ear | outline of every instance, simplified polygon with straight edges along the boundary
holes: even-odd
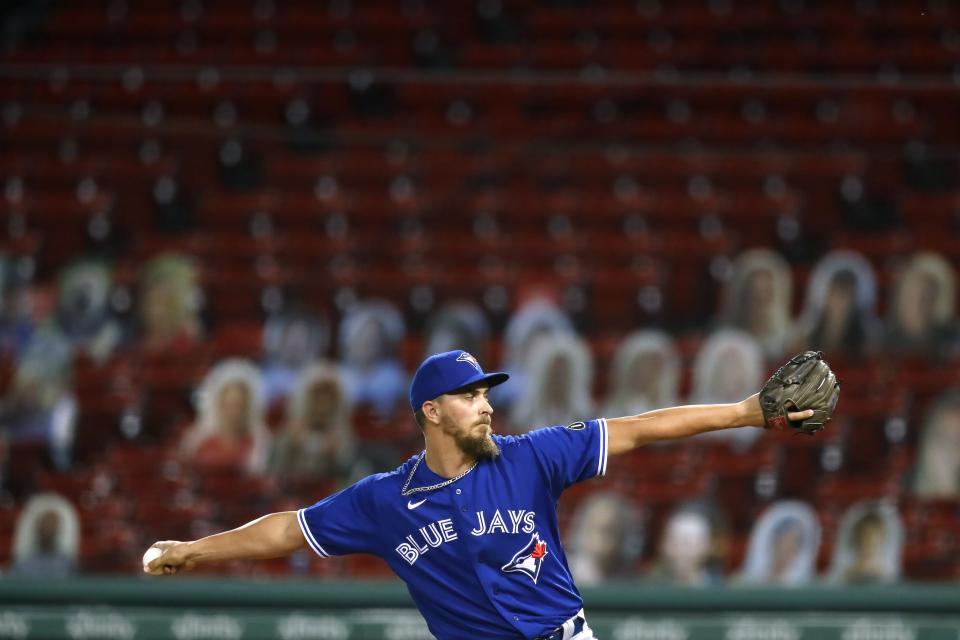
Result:
[[[433,400],[423,403],[422,408],[423,412],[428,421],[435,424],[440,422],[440,410],[439,403]]]

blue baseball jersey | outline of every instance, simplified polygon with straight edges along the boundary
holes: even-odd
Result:
[[[532,638],[552,631],[582,608],[582,598],[574,583],[560,539],[556,508],[561,493],[571,484],[605,474],[607,461],[607,423],[601,419],[539,429],[521,436],[492,436],[502,452],[496,458],[483,460],[461,478],[433,490],[410,493],[410,489],[435,486],[448,480],[433,473],[422,459],[424,453],[413,457],[394,471],[371,476],[298,512],[300,527],[312,550],[324,557],[360,552],[381,556],[405,583],[432,634],[441,639],[474,638]],[[409,494],[402,495],[405,484]]]

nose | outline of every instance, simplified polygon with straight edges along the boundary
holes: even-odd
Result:
[[[488,397],[484,397],[484,399],[481,404],[480,411],[482,415],[493,415],[493,409],[491,405]]]

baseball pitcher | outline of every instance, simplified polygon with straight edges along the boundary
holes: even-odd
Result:
[[[365,552],[382,557],[404,582],[431,632],[439,639],[504,638],[566,640],[588,640],[594,637],[584,614],[581,596],[573,582],[559,535],[556,504],[564,490],[572,484],[604,475],[610,458],[652,442],[739,427],[791,428],[814,434],[828,422],[839,398],[839,384],[819,352],[799,354],[774,374],[759,393],[735,404],[684,406],[653,411],[635,416],[593,420],[539,429],[522,436],[501,436],[493,434],[489,389],[508,380],[505,373],[485,373],[471,354],[458,350],[432,355],[419,366],[410,385],[410,403],[425,440],[425,450],[389,473],[375,474],[302,510],[269,514],[236,529],[189,542],[157,541],[144,558],[144,572],[169,575],[202,563],[280,557],[306,547],[322,557]]]

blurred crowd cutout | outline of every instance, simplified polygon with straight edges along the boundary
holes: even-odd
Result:
[[[804,348],[815,348],[826,353],[842,355],[861,355],[874,347],[879,331],[879,322],[875,314],[876,298],[876,284],[873,270],[866,258],[851,251],[841,250],[828,253],[813,268],[807,290],[806,300],[800,320]]]
[[[655,557],[647,575],[648,580],[657,583],[694,587],[699,587],[720,584],[724,577],[720,569],[714,561],[715,541],[716,530],[707,513],[696,506],[681,505],[669,515],[660,533]]]
[[[571,423],[593,413],[591,394],[593,375],[592,355],[586,343],[575,336],[548,336],[540,336],[531,347],[525,372],[526,384],[522,394],[515,399],[510,417],[513,432],[523,433],[532,428]]]
[[[578,585],[586,586],[600,584],[606,581],[634,577],[643,548],[645,527],[641,511],[636,504],[613,492],[601,491],[588,497],[579,508],[571,524],[567,540],[570,568]]]
[[[260,373],[251,361],[231,358],[218,364],[208,373],[199,390],[199,415],[196,421],[185,434],[183,442],[184,454],[190,457],[199,469],[211,471],[244,471],[259,473],[265,471],[271,437],[264,420],[265,408]]]
[[[956,391],[948,391],[931,408],[924,423],[922,436],[919,444],[917,470],[915,489],[918,495],[929,498],[954,499],[960,497],[960,394]]]
[[[330,339],[330,326],[320,316],[304,311],[273,314],[265,323],[263,334],[263,357],[261,365],[262,384],[265,400],[268,405],[289,396],[298,383],[304,369],[328,354]]]
[[[641,330],[627,336],[617,348],[610,367],[609,380],[610,389],[604,412],[605,416],[629,416],[679,404],[679,391],[681,371],[681,359],[673,339],[665,332],[658,330]]]
[[[400,361],[399,347],[406,334],[406,326],[401,312],[390,301],[372,300],[359,303],[347,313],[341,322],[339,333],[341,358],[340,360],[347,389],[352,403],[369,405],[381,416],[390,415],[407,395],[408,377]]]
[[[742,253],[734,263],[731,276],[724,290],[722,318],[723,324],[748,333],[759,343],[766,357],[772,359],[780,358],[786,354],[795,339],[791,316],[791,309],[793,290],[791,271],[788,263],[782,256],[773,251],[765,249],[753,249]]]
[[[745,563],[739,578],[745,583],[761,585],[800,586],[811,582],[815,573],[815,563],[821,540],[821,532],[815,511],[808,505],[801,502],[788,500],[774,503],[759,517],[751,533]]]
[[[8,574],[14,577],[36,578],[43,577],[66,577],[76,573],[80,539],[79,519],[75,508],[65,497],[52,493],[40,493],[31,497],[25,505],[16,523],[13,545],[13,561]]]
[[[846,512],[840,525],[828,578],[830,582],[841,584],[875,584],[892,583],[900,580],[904,538],[903,526],[898,511],[894,505],[882,502],[862,502],[854,505]]]
[[[925,251],[912,256],[897,275],[888,310],[888,316],[883,342],[883,349],[896,353],[924,355],[939,359],[955,353],[957,340],[955,314],[956,281],[953,269],[942,255]]]
[[[190,257],[176,254],[165,254],[154,257],[143,266],[139,281],[139,323],[137,334],[138,347],[148,353],[171,353],[185,356],[203,337],[203,323],[199,313],[202,294],[197,279],[196,269]]]
[[[317,479],[327,477],[343,480],[354,477],[353,468],[363,468],[351,420],[351,405],[339,367],[335,363],[326,361],[311,364],[301,371],[287,401],[286,422],[274,441],[269,466],[271,473],[298,479]]]
[[[708,404],[737,402],[757,392],[766,377],[764,357],[759,343],[748,333],[735,329],[724,328],[713,331],[705,340],[695,357],[693,386],[689,400],[689,404]],[[725,439],[747,447],[760,435],[760,431],[749,429],[737,429],[704,434],[696,437],[703,439]]]

